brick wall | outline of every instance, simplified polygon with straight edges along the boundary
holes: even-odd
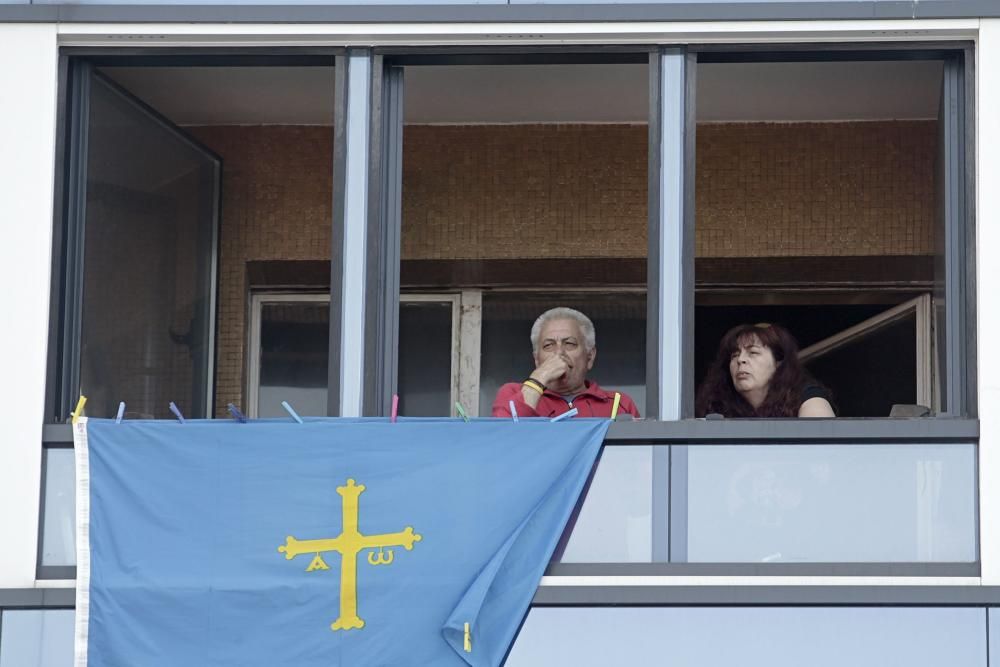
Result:
[[[696,209],[697,213],[696,254],[703,257],[748,257],[831,255],[895,255],[933,254],[934,176],[937,125],[934,121],[900,122],[765,124],[710,124],[699,126],[697,140]]]
[[[331,243],[330,228],[332,205],[332,129],[328,127],[296,126],[266,126],[262,127],[211,127],[189,128],[190,132],[223,158],[222,217],[220,236],[218,343],[216,400],[217,414],[223,416],[230,401],[243,406],[248,292],[246,262],[250,260],[329,260]]]
[[[646,253],[647,127],[634,125],[511,125],[503,126],[407,126],[404,137],[402,253],[405,259],[557,257],[643,257]],[[935,122],[907,122],[763,124],[711,124],[698,126],[696,192],[698,257],[931,254],[933,250]],[[329,127],[191,127],[191,132],[224,158],[220,277],[219,356],[217,372],[217,406],[242,402],[247,309],[246,261],[330,258],[332,133]]]

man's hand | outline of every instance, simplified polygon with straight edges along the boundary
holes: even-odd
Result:
[[[572,368],[567,360],[561,355],[557,354],[550,357],[537,366],[530,376],[547,386],[563,377]]]
[[[565,376],[570,367],[566,359],[557,354],[550,357],[537,366],[529,376],[547,387],[552,383]],[[522,397],[525,403],[533,409],[536,408],[541,398],[541,394],[534,389],[527,386],[522,386]]]

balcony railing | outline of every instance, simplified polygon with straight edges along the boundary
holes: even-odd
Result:
[[[958,419],[838,420],[754,420],[655,422],[619,422],[612,425],[583,502],[573,518],[549,568],[548,575],[659,574],[945,576],[978,576],[977,463],[978,421]],[[40,578],[72,578],[75,570],[73,464],[72,441],[68,425],[45,427],[44,506],[39,568]]]

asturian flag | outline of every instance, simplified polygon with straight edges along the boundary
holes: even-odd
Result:
[[[379,419],[308,419],[302,424],[280,420],[125,421],[82,419],[76,424],[78,544],[76,667],[456,665],[497,665],[503,660],[597,456],[609,422],[605,420],[513,420]]]

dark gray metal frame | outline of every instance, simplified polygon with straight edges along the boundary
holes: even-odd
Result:
[[[345,53],[337,53],[335,57],[333,159],[332,167],[334,180],[332,214],[329,320],[327,403],[327,416],[338,416],[340,412],[341,376],[342,304],[344,236],[346,209],[346,197],[345,190],[347,155],[347,115],[348,93],[347,58]]]
[[[396,393],[398,358],[398,310],[400,285],[401,203],[403,112],[403,68],[396,66],[385,66],[382,54],[372,54],[372,91],[369,158],[369,188],[366,278],[366,341],[364,363],[366,379],[363,401],[363,414],[386,415],[391,409],[391,396]]]

